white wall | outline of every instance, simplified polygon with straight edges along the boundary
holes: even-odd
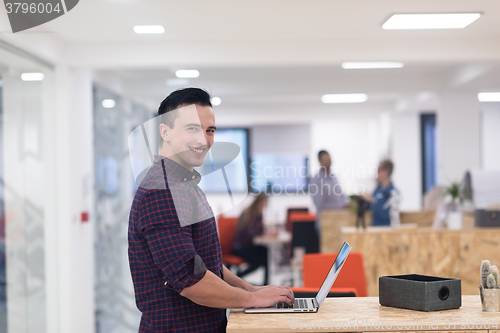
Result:
[[[346,118],[313,121],[311,125],[310,173],[315,175],[318,171],[319,165],[317,154],[320,150],[326,150],[330,153],[332,160],[332,170],[339,179],[344,191],[347,195],[362,191],[364,189],[371,193],[375,185],[374,180],[376,174],[376,170],[379,160],[379,149],[380,127],[378,116],[357,118],[354,114],[352,117]]]
[[[89,222],[83,224],[80,220],[81,213],[92,209],[92,172],[93,168],[92,111],[92,78],[90,70],[80,69],[72,69],[61,65],[56,67],[55,78],[54,97],[56,102],[55,108],[46,112],[47,121],[45,125],[48,132],[46,137],[53,160],[47,174],[51,182],[50,190],[51,200],[50,214],[55,218],[46,225],[46,233],[51,242],[47,242],[47,250],[50,256],[50,261],[47,265],[48,295],[48,332],[58,332],[91,333],[95,331],[94,308],[94,259],[92,214]]]
[[[384,112],[380,114],[378,121],[378,157],[380,160],[389,157],[391,153],[392,123],[391,112]]]
[[[440,168],[440,183],[444,185],[448,185],[452,182],[462,180],[466,171],[470,169],[475,169],[480,167],[480,104],[477,98],[477,94],[454,92],[445,92],[442,97],[442,108],[438,115],[439,139],[440,145],[439,150],[440,154],[439,158]]]
[[[482,108],[481,119],[481,165],[483,169],[490,170],[500,170],[500,103],[482,103],[481,108]]]
[[[395,186],[400,192],[401,196],[401,210],[404,211],[420,210],[422,202],[421,199],[421,156],[420,133],[420,125],[419,114],[415,112],[401,112],[393,115],[392,120],[392,159],[394,163],[394,169],[392,178]]]
[[[262,153],[277,154],[281,153],[286,154],[309,154],[311,133],[309,124],[303,125],[259,126],[253,126],[251,129],[251,139],[250,148],[252,154],[258,154]]]

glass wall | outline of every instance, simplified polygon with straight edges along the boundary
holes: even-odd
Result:
[[[44,235],[46,196],[44,192],[48,184],[45,183],[45,145],[43,139],[43,111],[50,107],[51,99],[48,87],[52,85],[52,71],[46,64],[5,45],[0,43],[0,74],[1,80],[0,103],[0,332],[18,333],[39,332],[46,332],[46,302],[45,239]],[[39,73],[31,77],[25,73]]]
[[[130,102],[118,95],[98,86],[94,86],[94,129],[95,207],[96,272],[95,283],[97,333],[130,333],[139,331],[140,313],[135,304],[135,299],[128,259],[128,220],[131,204],[136,187],[131,168],[128,150],[128,136],[133,129],[153,117],[152,113],[142,106]]]

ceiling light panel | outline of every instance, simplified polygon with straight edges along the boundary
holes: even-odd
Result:
[[[361,103],[366,101],[368,97],[367,94],[363,93],[354,93],[352,94],[326,94],[321,97],[321,101],[326,104],[335,103]]]
[[[455,14],[393,14],[382,26],[382,28],[387,30],[398,29],[459,29],[464,28],[479,18],[482,14],[478,13],[457,13]]]
[[[106,99],[102,100],[102,106],[105,108],[114,108],[116,104],[116,102],[112,99]]]
[[[482,92],[478,94],[478,100],[481,102],[500,102],[500,92]]]
[[[22,73],[21,75],[21,79],[24,81],[42,81],[44,78],[44,74],[42,73],[37,72],[34,72],[30,73]]]
[[[165,32],[165,30],[163,26],[159,25],[145,25],[141,26],[134,26],[133,29],[135,33],[140,34],[161,34]]]
[[[197,70],[177,70],[176,73],[175,73],[178,78],[195,78],[199,77],[199,71]]]
[[[347,69],[370,69],[391,68],[400,68],[404,67],[404,64],[400,62],[346,62],[342,63],[342,68]]]

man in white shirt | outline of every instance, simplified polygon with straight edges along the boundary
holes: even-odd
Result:
[[[320,169],[318,173],[310,179],[309,186],[309,191],[317,210],[316,230],[320,233],[321,229],[321,221],[320,223],[321,212],[326,209],[339,209],[347,207],[349,202],[347,197],[345,196],[342,188],[339,183],[337,178],[331,171],[331,158],[329,153],[322,149],[318,154],[318,158],[320,165]]]

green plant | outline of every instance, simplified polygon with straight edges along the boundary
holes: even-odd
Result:
[[[488,289],[495,289],[499,287],[498,283],[499,281],[499,272],[498,268],[494,265],[492,266],[489,260],[483,260],[480,269],[480,274],[481,284],[483,288]]]
[[[499,271],[497,267],[497,266],[494,265],[491,267],[492,271],[491,275],[493,275],[495,279],[496,286],[500,287],[499,284]]]
[[[463,202],[463,196],[461,188],[461,184],[457,182],[452,182],[445,190],[444,196],[449,196],[452,198],[452,202],[456,204],[457,198],[461,205]]]

